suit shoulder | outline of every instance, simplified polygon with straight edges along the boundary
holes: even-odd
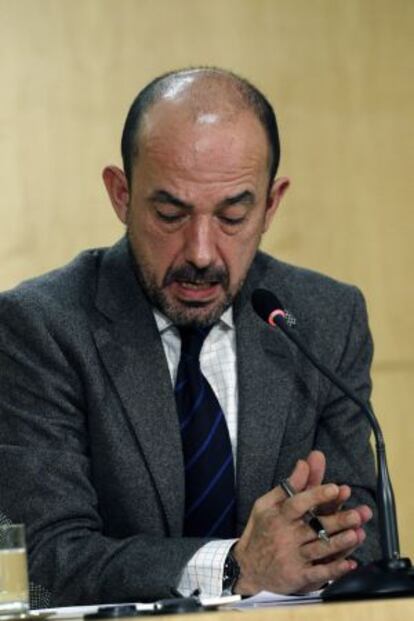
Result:
[[[88,308],[93,302],[94,294],[99,267],[106,250],[105,248],[85,250],[66,265],[37,277],[24,281],[12,289],[0,293],[0,317],[11,319],[10,315],[14,312],[28,314],[32,317],[43,315],[52,318],[55,313],[62,313],[62,317],[70,314],[71,309]]]
[[[287,297],[283,301],[290,302],[292,297],[296,298],[305,299],[309,302],[317,303],[323,301],[325,304],[328,299],[332,300],[332,303],[336,306],[338,302],[344,298],[352,299],[362,295],[359,289],[355,285],[343,282],[332,277],[314,270],[295,265],[281,261],[265,253],[260,252],[257,257],[262,275],[262,287],[268,286],[275,291],[280,290]]]

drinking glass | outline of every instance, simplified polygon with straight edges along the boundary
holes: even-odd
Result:
[[[20,614],[27,612],[29,608],[27,560],[24,525],[20,524],[8,524],[4,525],[0,525],[0,621],[1,615]]]

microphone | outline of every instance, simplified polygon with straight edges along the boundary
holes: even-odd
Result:
[[[366,566],[359,567],[336,581],[324,589],[321,595],[322,599],[328,601],[350,599],[361,599],[377,597],[391,597],[399,595],[414,595],[414,579],[411,571],[412,565],[409,558],[401,558],[400,554],[398,530],[394,496],[387,463],[384,438],[378,421],[373,411],[342,379],[323,364],[305,345],[295,332],[289,326],[289,318],[293,316],[284,309],[276,295],[266,289],[255,289],[251,299],[253,308],[260,318],[272,327],[278,327],[298,348],[319,372],[326,377],[363,411],[367,417],[375,437],[377,472],[377,490],[376,494],[378,510],[380,541],[382,550],[382,558]]]

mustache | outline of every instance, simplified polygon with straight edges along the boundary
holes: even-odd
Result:
[[[173,281],[190,282],[199,284],[206,283],[213,283],[221,284],[226,288],[229,283],[229,277],[228,270],[224,267],[215,267],[211,266],[204,268],[199,268],[190,264],[179,266],[179,267],[168,269],[163,281],[163,286],[169,286]]]

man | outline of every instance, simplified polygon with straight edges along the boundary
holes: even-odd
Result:
[[[126,226],[128,236],[112,248],[88,251],[64,268],[3,294],[0,300],[0,426],[2,455],[0,508],[9,519],[27,524],[31,578],[50,593],[53,605],[150,599],[169,596],[173,587],[187,593],[198,586],[206,594],[218,594],[225,590],[249,595],[262,589],[290,593],[314,589],[343,575],[377,554],[376,532],[372,521],[374,478],[368,427],[362,415],[290,346],[281,333],[273,332],[253,313],[249,298],[258,286],[275,291],[297,319],[297,331],[328,365],[342,375],[365,400],[369,398],[372,347],[362,297],[357,290],[322,276],[278,262],[256,250],[290,183],[286,178],[275,178],[279,157],[277,129],[271,106],[251,84],[218,68],[177,71],[157,79],[142,91],[129,111],[122,140],[124,171],[111,165],[102,173],[115,213]],[[317,506],[330,543],[320,540],[304,519],[306,512]],[[286,476],[297,494],[289,500],[278,483]],[[204,438],[199,426],[213,408],[215,417]],[[192,402],[189,396],[194,382],[202,387]],[[197,354],[190,351],[196,335],[199,339]],[[197,470],[199,459],[204,458],[203,471]]]

